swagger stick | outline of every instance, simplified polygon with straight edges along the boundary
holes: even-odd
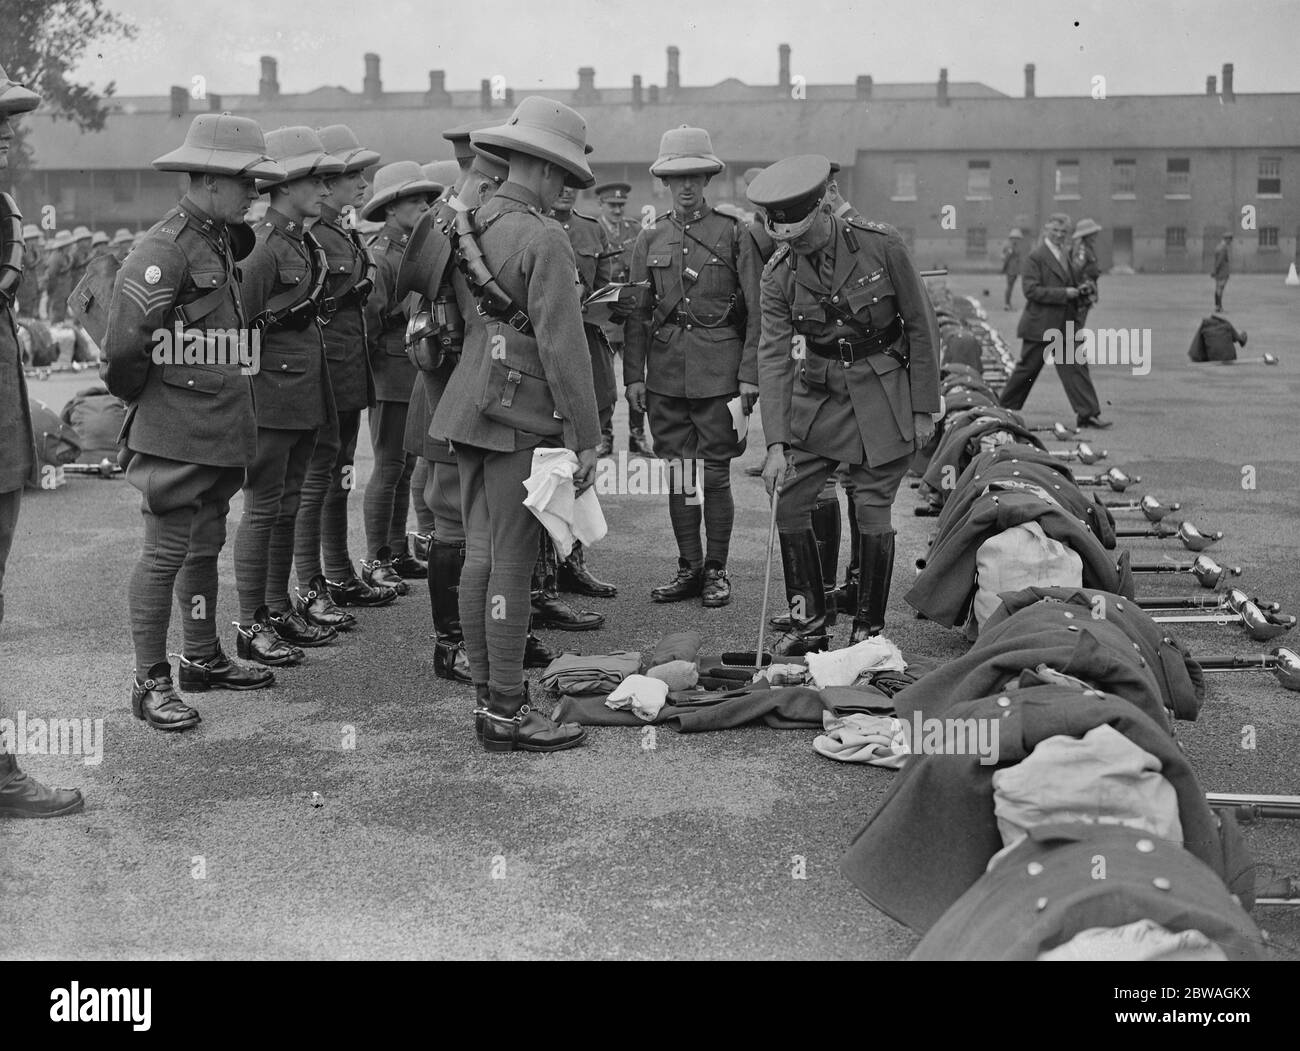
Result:
[[[770,573],[776,533],[777,510],[780,493],[779,481],[770,497],[771,509],[764,575],[762,606],[760,614],[757,647],[755,654],[755,673],[761,672],[763,664],[763,645],[770,591]]]

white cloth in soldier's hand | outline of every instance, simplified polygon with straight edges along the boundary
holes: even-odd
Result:
[[[533,455],[531,473],[523,483],[527,493],[523,503],[538,519],[554,541],[561,558],[567,558],[576,540],[589,545],[601,539],[607,534],[607,525],[593,485],[578,497],[573,479],[578,467],[577,455],[569,449],[536,448]]]

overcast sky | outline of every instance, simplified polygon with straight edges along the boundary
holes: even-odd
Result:
[[[170,0],[107,0],[140,30],[134,42],[108,45],[85,61],[80,73],[100,86],[115,78],[120,94],[161,94],[201,73],[212,92],[251,93],[257,90],[260,54],[276,55],[282,92],[301,92],[330,83],[361,91],[364,51],[374,51],[382,57],[381,76],[385,90],[425,90],[429,69],[446,69],[449,90],[476,89],[482,78],[503,75],[519,97],[538,87],[575,88],[579,66],[594,66],[597,86],[626,86],[637,72],[647,85],[664,83],[667,45],[680,47],[682,83],[703,86],[734,75],[747,83],[776,83],[778,43],[792,45],[792,71],[810,83],[848,83],[867,72],[879,82],[930,81],[946,66],[951,80],[977,80],[1010,94],[1022,94],[1024,63],[1036,63],[1038,95],[1087,95],[1094,75],[1105,75],[1108,94],[1201,93],[1207,76],[1232,61],[1238,92],[1300,91],[1300,0],[930,0],[786,0],[762,3],[729,0],[573,0],[436,3],[426,0],[222,0],[193,3]]]

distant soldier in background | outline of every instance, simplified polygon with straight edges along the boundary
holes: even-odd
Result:
[[[310,228],[324,252],[328,273],[325,290],[335,309],[322,333],[329,380],[337,412],[317,432],[315,448],[304,478],[295,526],[294,558],[299,587],[298,613],[315,625],[348,631],[356,620],[340,606],[384,606],[398,597],[392,588],[373,589],[356,576],[348,546],[348,497],[355,484],[354,461],[361,414],[373,401],[374,387],[367,350],[364,309],[374,281],[374,266],[355,226],[355,208],[363,202],[367,186],[362,172],[381,158],[377,152],[362,147],[349,127],[340,124],[318,129],[323,149],[343,163],[343,172],[325,179],[327,195],[322,202],[320,217]]]
[[[110,250],[119,263],[123,261],[133,246],[133,233],[128,228],[118,228],[115,233],[110,244]]]
[[[369,221],[382,220],[386,225],[368,244],[376,263],[376,285],[366,307],[366,327],[371,363],[374,370],[376,403],[369,410],[369,425],[375,465],[366,489],[363,507],[368,554],[361,577],[373,587],[392,586],[401,596],[410,592],[405,580],[427,578],[427,565],[422,567],[410,553],[406,527],[410,504],[410,484],[416,458],[404,449],[408,405],[418,372],[406,355],[406,296],[396,296],[396,275],[412,228],[442,191],[442,187],[426,179],[415,161],[403,161],[385,165],[376,172],[373,198],[362,208],[362,218]]]
[[[71,277],[73,265],[71,254],[73,241],[71,233],[66,230],[59,230],[49,244],[46,265],[46,284],[48,295],[47,309],[50,323],[57,324],[66,321],[68,314],[67,301],[74,286]]]
[[[748,415],[757,399],[758,290],[752,284],[751,242],[737,218],[712,209],[703,195],[709,180],[726,166],[714,153],[707,130],[683,126],[663,133],[659,156],[649,171],[667,184],[675,206],[638,235],[630,271],[633,282],[647,284],[627,325],[624,375],[630,407],[647,409],[656,455],[670,462],[669,514],[677,544],[679,568],[674,580],[650,592],[655,602],[674,602],[700,596],[705,607],[725,607],[732,599],[726,568],[734,516],[729,463],[743,452],[746,444],[737,432],[729,403],[739,395],[742,411]],[[703,460],[703,480],[693,477],[696,460]],[[707,545],[700,543],[701,516]]]
[[[1022,231],[1018,228],[1013,228],[1009,231],[1007,244],[1003,246],[1000,272],[1006,277],[1006,285],[1004,299],[1004,310],[1008,311],[1012,310],[1012,295],[1016,282],[1020,275],[1022,266],[1021,245]]]
[[[0,627],[4,616],[3,587],[6,563],[15,534],[23,489],[35,462],[32,425],[17,328],[12,308],[16,283],[27,279],[23,271],[0,273]],[[0,818],[48,818],[82,811],[85,802],[79,790],[51,789],[22,772],[14,755],[5,751],[0,740]],[[0,172],[7,168],[17,115],[35,109],[40,102],[39,96],[16,83],[0,67]],[[14,222],[20,221],[14,201],[6,195],[0,198],[0,212]],[[0,246],[8,252],[20,246],[4,244]]]
[[[69,261],[69,293],[77,286],[84,274],[92,252],[92,245],[93,233],[87,226],[77,226],[73,231],[71,236],[72,240],[68,255]]]
[[[92,262],[104,256],[111,255],[110,240],[108,234],[102,231],[95,231],[92,236],[91,247],[87,257],[87,267]]]
[[[17,312],[20,316],[36,319],[40,316],[40,302],[45,280],[45,262],[41,232],[38,226],[29,224],[23,227],[23,253],[22,257],[23,279],[19,288],[16,302]]]
[[[1223,294],[1231,272],[1230,250],[1233,242],[1233,234],[1229,232],[1224,234],[1222,238],[1216,247],[1211,275],[1214,280],[1215,311],[1223,310]]]
[[[267,665],[295,665],[303,659],[302,647],[319,647],[337,639],[337,630],[306,621],[292,605],[288,591],[294,555],[295,524],[303,485],[319,430],[337,427],[319,316],[324,282],[324,254],[305,222],[319,217],[327,194],[324,178],[342,173],[344,163],[326,152],[312,128],[296,125],[267,134],[267,153],[284,168],[287,177],[278,182],[260,181],[259,189],[270,189],[270,207],[255,228],[257,243],[243,265],[241,286],[249,314],[263,324],[260,367],[254,378],[257,419],[257,453],[245,480],[243,513],[235,542],[235,572],[239,597],[238,647],[240,656]]]
[[[599,221],[611,249],[619,250],[619,255],[614,257],[609,280],[624,284],[630,280],[631,255],[642,224],[635,219],[627,218],[624,214],[631,186],[624,182],[610,182],[596,187],[594,191],[600,203]],[[653,452],[646,435],[644,413],[629,406],[629,433],[628,452],[642,456],[652,456]],[[601,325],[615,355],[620,357],[624,354],[625,336],[625,319],[612,318]],[[612,423],[608,432],[604,436],[611,449],[613,444]]]
[[[108,390],[127,402],[125,479],[140,491],[145,541],[127,590],[136,667],[132,696],[134,715],[158,730],[183,731],[197,724],[201,716],[174,691],[167,642],[173,594],[181,615],[183,644],[178,677],[182,690],[249,690],[268,686],[275,680],[270,670],[239,664],[224,655],[217,634],[218,557],[224,545],[230,498],[240,489],[259,442],[252,381],[237,361],[218,366],[152,361],[156,331],[181,326],[188,332],[248,334],[248,320],[235,269],[253,247],[244,216],[258,195],[254,180],[279,181],[285,171],[268,157],[262,130],[251,119],[206,113],[194,119],[183,145],[152,163],[160,171],[189,173],[187,195],[149,231],[118,272],[103,346]]]

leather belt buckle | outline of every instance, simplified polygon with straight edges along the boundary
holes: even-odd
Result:
[[[846,368],[855,362],[855,358],[853,348],[849,340],[844,338],[838,338],[836,342],[839,358],[841,366]]]

